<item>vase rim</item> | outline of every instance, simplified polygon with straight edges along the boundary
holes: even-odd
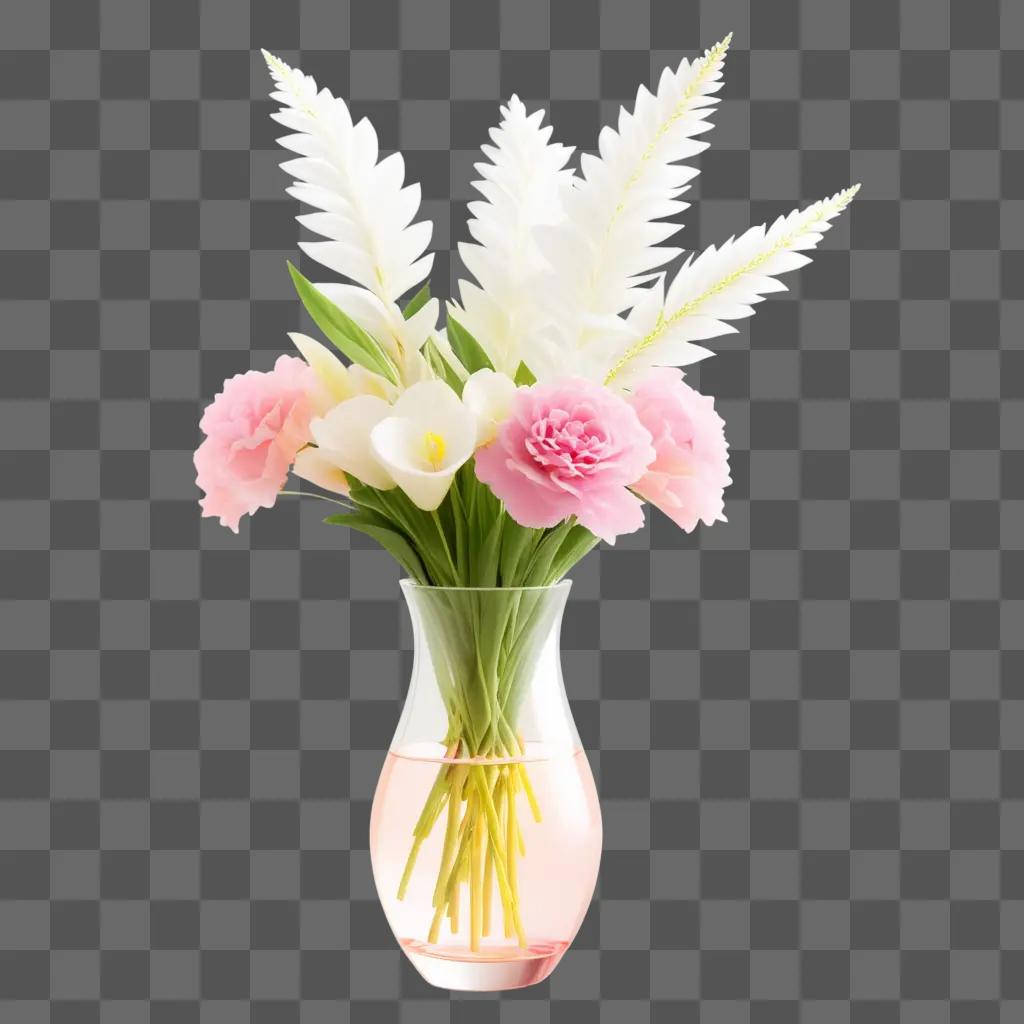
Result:
[[[502,586],[479,587],[469,586],[444,586],[421,584],[410,578],[404,577],[399,582],[403,590],[422,592],[503,592],[507,593],[520,592],[549,592],[568,591],[572,584],[572,579],[565,578],[555,583],[546,585],[534,585],[506,587]]]

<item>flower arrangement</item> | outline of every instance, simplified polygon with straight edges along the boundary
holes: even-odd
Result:
[[[730,480],[724,425],[711,400],[686,384],[682,368],[712,354],[698,343],[728,332],[767,294],[784,289],[777,276],[798,268],[857,190],[852,187],[687,259],[672,277],[660,269],[680,253],[667,242],[687,204],[680,198],[698,171],[682,162],[703,150],[729,38],[697,58],[664,71],[654,93],[641,86],[633,108],[600,133],[597,155],[584,154],[577,173],[568,166],[572,153],[514,96],[484,150],[462,260],[471,276],[448,307],[445,327],[428,286],[430,223],[416,220],[420,188],[405,184],[402,155],[380,156],[375,128],[365,119],[354,124],[345,101],[267,52],[283,146],[297,155],[281,166],[295,180],[288,193],[310,210],[297,218],[319,240],[299,242],[306,256],[343,279],[314,284],[288,264],[298,296],[329,344],[292,333],[298,356],[281,355],[272,371],[231,377],[201,418],[205,439],[194,456],[203,513],[237,532],[241,517],[275,503],[290,472],[321,489],[314,494],[344,506],[325,520],[363,532],[385,547],[415,583],[429,587],[510,588],[509,598],[482,624],[479,606],[455,590],[437,624],[432,652],[447,711],[446,755],[415,827],[399,897],[413,874],[419,849],[436,826],[444,831],[431,920],[423,925],[433,940],[444,916],[457,928],[460,887],[467,884],[472,949],[484,934],[493,876],[497,881],[507,933],[526,943],[517,907],[516,861],[523,848],[515,817],[518,794],[541,816],[524,764],[516,713],[529,665],[521,653],[537,624],[520,588],[552,585],[598,543],[642,528],[645,504],[657,508],[686,531],[724,519],[723,492]],[[488,758],[501,762],[474,773],[473,763]]]

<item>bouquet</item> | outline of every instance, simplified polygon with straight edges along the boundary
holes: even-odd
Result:
[[[453,588],[432,626],[431,654],[447,712],[446,754],[415,827],[399,897],[415,870],[417,852],[436,827],[445,831],[428,934],[434,939],[443,916],[457,921],[460,883],[468,882],[474,950],[487,924],[481,909],[496,878],[506,931],[525,943],[518,911],[516,859],[523,851],[515,811],[519,793],[536,818],[544,813],[532,791],[516,719],[534,634],[545,627],[525,588],[558,582],[596,544],[642,528],[645,505],[656,507],[686,531],[724,519],[723,491],[730,482],[727,441],[713,401],[687,384],[682,368],[712,354],[699,343],[729,332],[766,294],[784,289],[777,276],[798,268],[857,190],[853,187],[687,258],[673,275],[663,270],[681,251],[667,244],[688,204],[680,198],[698,171],[684,162],[704,149],[729,38],[696,59],[664,71],[653,93],[641,85],[634,106],[600,134],[597,151],[570,168],[571,149],[552,140],[552,128],[513,95],[484,147],[462,260],[473,280],[462,280],[443,327],[429,285],[431,224],[417,220],[419,187],[405,184],[402,155],[381,156],[374,127],[365,119],[354,123],[345,101],[267,52],[283,146],[296,155],[281,166],[294,182],[287,192],[308,210],[297,221],[318,239],[298,243],[306,256],[338,277],[313,283],[289,263],[296,292],[325,340],[290,334],[298,355],[281,355],[270,372],[249,372],[230,378],[200,420],[205,439],[194,455],[203,513],[237,532],[241,517],[276,503],[290,472],[319,489],[307,492],[342,506],[325,520],[370,535],[421,586]],[[478,588],[509,588],[508,600],[482,605],[473,599]]]

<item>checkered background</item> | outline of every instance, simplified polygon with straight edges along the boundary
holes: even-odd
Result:
[[[0,1018],[6,1024],[417,1022],[663,1024],[1003,1024],[1024,1018],[1024,3],[1006,0],[400,0],[43,0],[0,5],[0,428]],[[259,46],[299,63],[375,122],[384,147],[401,147],[436,227],[435,293],[448,293],[476,149],[511,91],[550,109],[561,141],[592,148],[600,124],[666,65],[732,31],[724,95],[682,238],[695,248],[859,180],[864,189],[814,262],[693,376],[719,399],[734,450],[727,524],[686,537],[664,520],[580,565],[563,641],[573,711],[600,779],[606,835],[600,889],[575,945],[549,983],[503,996],[452,996],[424,985],[396,949],[374,895],[367,850],[369,803],[409,670],[409,634],[390,559],[289,500],[232,535],[198,514],[191,462],[199,410],[229,373],[269,365],[301,318],[283,263],[296,255],[295,205],[285,197]]]

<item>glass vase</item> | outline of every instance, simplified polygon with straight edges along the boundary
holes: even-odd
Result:
[[[561,671],[559,639],[561,619],[570,583],[524,588],[429,588],[405,580],[402,587],[412,619],[415,652],[410,690],[374,796],[370,825],[370,850],[376,887],[391,927],[402,949],[428,983],[447,989],[485,991],[518,988],[542,981],[554,969],[580,927],[594,890],[601,855],[602,825],[594,780],[571,715]]]

